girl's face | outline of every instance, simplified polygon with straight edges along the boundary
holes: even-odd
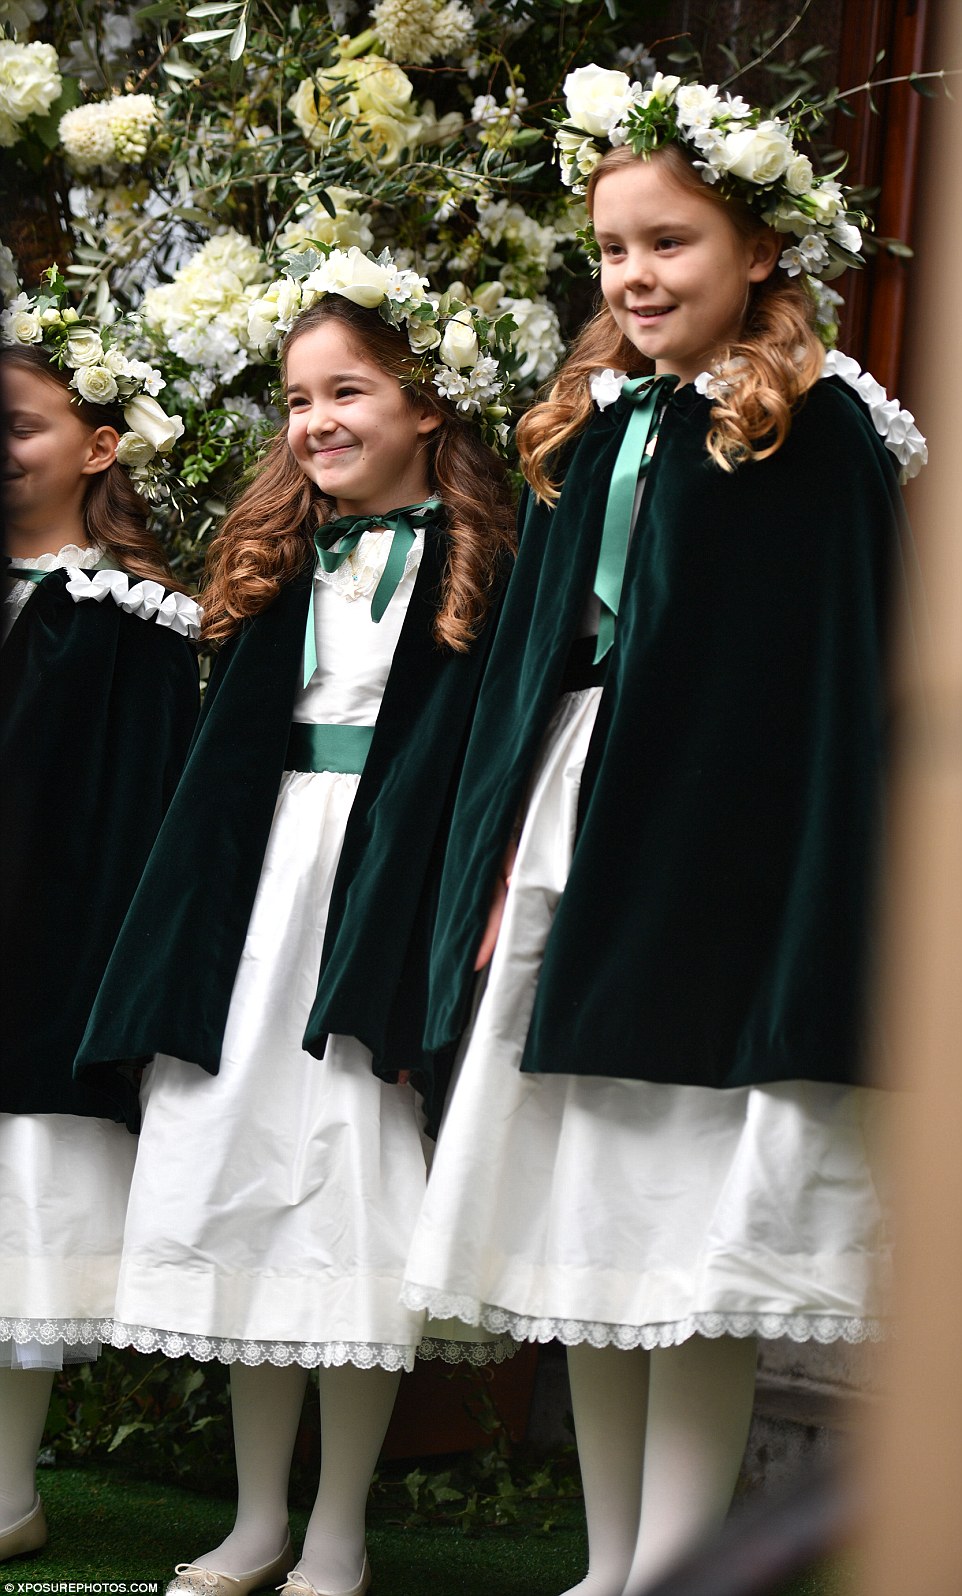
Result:
[[[77,538],[76,523],[80,514],[89,476],[110,467],[116,452],[118,433],[111,427],[93,428],[84,421],[65,388],[40,373],[11,360],[0,363],[0,388],[4,418],[5,443],[2,467],[4,504],[10,530]]]
[[[767,231],[746,240],[720,205],[679,182],[662,161],[639,159],[604,173],[594,192],[593,225],[601,252],[601,289],[618,327],[639,352],[654,361],[656,374],[675,373],[684,384],[709,367],[717,349],[740,336],[751,284],[769,277],[779,253],[779,242]]]
[[[303,473],[334,501],[339,514],[374,514],[426,499],[430,484],[423,440],[441,423],[439,414],[410,406],[399,381],[371,361],[341,323],[331,319],[300,335],[289,348],[286,360],[289,447]]]

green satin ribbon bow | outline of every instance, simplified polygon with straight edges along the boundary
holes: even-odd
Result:
[[[364,532],[375,528],[392,529],[394,534],[388,558],[371,600],[371,618],[375,623],[380,622],[401,580],[408,554],[417,536],[411,520],[416,515],[426,519],[441,507],[440,499],[432,497],[419,504],[402,507],[383,514],[360,516],[343,516],[319,526],[314,536],[318,564],[326,571],[334,572],[354,550]],[[312,582],[305,636],[304,659],[304,688],[308,686],[317,668],[314,586]],[[335,551],[329,546],[339,541],[341,546]]]
[[[612,471],[593,590],[601,602],[601,614],[594,662],[598,663],[612,647],[630,540],[635,495],[639,477],[647,471],[650,461],[648,450],[660,411],[678,381],[674,374],[661,377],[646,377],[625,382],[622,391],[634,407]]]

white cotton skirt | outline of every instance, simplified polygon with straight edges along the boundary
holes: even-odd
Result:
[[[891,1246],[882,1143],[890,1097],[877,1091],[801,1081],[726,1090],[649,1083],[612,1077],[521,1074],[520,1061],[547,937],[570,866],[581,776],[601,689],[593,688],[563,697],[542,746],[496,950],[463,1052],[406,1269],[405,1302],[525,1339],[633,1348],[675,1345],[696,1334],[858,1340],[879,1338],[883,1330]]]
[[[0,1114],[0,1368],[61,1368],[63,1364],[97,1357],[113,1311],[121,1252],[125,1212],[137,1143],[122,1124],[64,1114]]]
[[[372,1072],[371,1055],[353,1038],[333,1037],[320,1061],[303,1051],[301,1042],[315,994],[330,894],[358,775],[288,772],[282,777],[269,843],[230,1007],[219,1072],[213,1077],[192,1063],[160,1055],[145,1073],[143,1126],[130,1200],[111,1340],[112,1344],[224,1362],[411,1367],[416,1353],[487,1363],[514,1347],[464,1326],[426,1325],[426,1315],[399,1303],[403,1267],[426,1182],[426,1150],[413,1088],[382,1083]]]

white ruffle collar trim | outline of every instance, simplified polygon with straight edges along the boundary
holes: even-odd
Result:
[[[331,588],[340,596],[350,601],[368,597],[374,592],[386,566],[393,541],[392,531],[371,530],[364,531],[355,547],[344,561],[333,571],[325,571],[318,562],[314,574],[316,580]],[[408,552],[401,581],[419,566],[424,546],[424,533],[421,529],[416,531],[415,539]]]
[[[68,575],[66,589],[75,602],[91,601],[99,603],[109,597],[125,612],[168,628],[174,632],[192,639],[198,639],[203,611],[196,601],[179,592],[167,592],[162,584],[152,579],[132,580],[125,571],[107,569],[95,570],[89,573],[78,565],[68,564],[66,568]]]
[[[886,391],[869,372],[864,372],[854,359],[836,350],[826,351],[822,377],[837,376],[854,389],[866,405],[876,430],[887,448],[894,454],[900,465],[900,481],[904,483],[918,475],[928,459],[927,441],[917,427],[912,413],[901,407],[896,399],[889,399]],[[591,396],[601,412],[616,401],[627,378],[627,373],[611,368],[604,368],[593,373],[588,381]],[[710,398],[724,397],[729,388],[721,373],[704,371],[695,378],[694,387],[700,395]]]
[[[94,569],[103,558],[103,550],[97,546],[81,547],[69,543],[56,553],[45,553],[32,558],[16,558],[11,561],[10,574],[15,578],[17,566],[42,571],[65,569],[68,575],[66,590],[76,602],[91,600],[99,603],[109,596],[125,612],[156,623],[193,640],[199,637],[203,611],[196,601],[181,593],[167,592],[162,584],[151,579],[134,579],[119,569]],[[35,589],[33,582],[15,580],[5,600],[17,615]]]

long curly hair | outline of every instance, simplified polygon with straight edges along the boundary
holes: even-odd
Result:
[[[506,465],[481,439],[475,425],[461,417],[430,385],[403,332],[390,327],[374,312],[337,295],[329,295],[296,318],[281,350],[281,374],[285,376],[287,355],[296,340],[328,320],[338,322],[365,357],[400,382],[410,407],[429,406],[442,420],[424,439],[429,478],[446,511],[447,556],[434,629],[438,643],[464,653],[483,624],[500,564],[514,548],[514,503]],[[210,547],[202,598],[205,614],[203,637],[218,644],[271,603],[279,591],[313,556],[313,530],[336,515],[334,502],[303,474],[288,446],[286,421],[275,435]]]
[[[741,462],[764,459],[781,447],[789,432],[793,409],[821,375],[824,351],[814,328],[815,302],[801,278],[792,278],[777,268],[764,281],[751,284],[742,337],[718,351],[717,363],[731,367],[730,390],[723,399],[714,399],[705,447],[722,470],[730,471]],[[534,406],[517,426],[517,438],[523,469],[536,495],[546,503],[556,502],[561,488],[553,478],[561,450],[587,423],[594,409],[588,382],[593,371],[607,366],[636,375],[648,374],[654,367],[619,330],[609,307],[605,303],[577,336],[567,359],[544,400]],[[723,210],[740,236],[752,240],[766,228],[743,202],[723,198],[702,180],[686,156],[675,145],[666,145],[646,156],[637,156],[624,146],[606,153],[591,174],[586,192],[589,215],[598,183],[606,174],[643,158],[662,163],[674,181]]]
[[[85,533],[89,543],[100,547],[131,575],[158,581],[174,591],[187,592],[186,588],[173,574],[163,546],[148,527],[149,504],[135,489],[124,467],[115,461],[104,470],[89,477],[82,508]],[[119,406],[92,403],[81,398],[69,387],[70,373],[62,371],[40,347],[27,345],[0,347],[0,363],[28,369],[66,391],[82,422],[92,430],[109,425],[121,434],[127,429]]]

